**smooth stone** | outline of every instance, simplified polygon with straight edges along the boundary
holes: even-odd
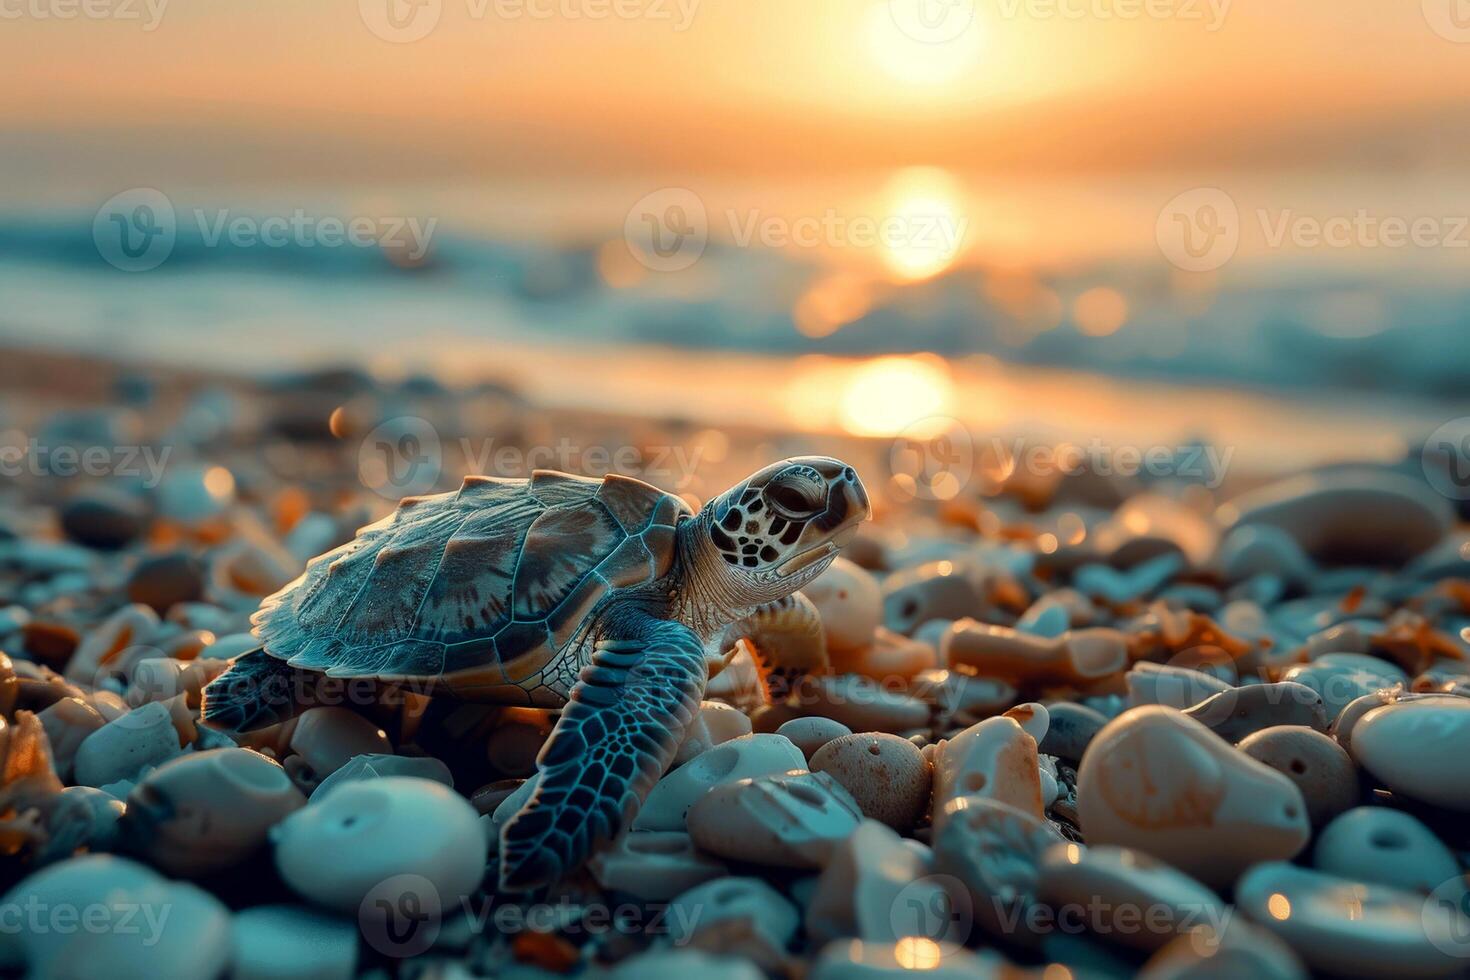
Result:
[[[938,654],[935,646],[905,636],[880,626],[874,632],[871,644],[860,650],[833,653],[832,668],[839,673],[855,673],[880,681],[911,679],[920,672],[938,667]]]
[[[70,681],[98,687],[107,677],[119,672],[117,668],[130,656],[138,652],[135,648],[148,644],[161,625],[159,616],[152,608],[136,603],[119,609],[87,634],[67,664],[63,675]]]
[[[1320,828],[1359,801],[1358,770],[1350,757],[1333,739],[1319,731],[1303,726],[1278,726],[1258,731],[1246,737],[1236,746],[1240,751],[1282,773],[1294,782],[1302,793],[1312,825]]]
[[[778,867],[821,868],[835,846],[850,835],[864,819],[857,803],[833,777],[821,772],[787,772],[722,783],[709,790],[690,808],[687,822],[690,835],[699,847],[720,857]]]
[[[912,635],[917,628],[934,619],[956,620],[978,615],[986,604],[984,591],[964,568],[946,560],[926,563],[891,575],[882,583],[884,624],[889,629],[905,635]]]
[[[1216,517],[1226,526],[1271,526],[1288,532],[1312,557],[1337,564],[1400,565],[1429,549],[1449,531],[1454,511],[1449,501],[1418,479],[1381,469],[1353,467],[1291,477],[1250,492],[1220,506]]]
[[[135,778],[145,767],[158,766],[180,755],[183,751],[178,729],[168,702],[153,702],[135,709],[108,723],[87,736],[77,748],[74,763],[75,781],[80,785],[99,787],[122,780]]]
[[[214,479],[217,473],[222,472],[229,476],[228,472],[201,464],[185,464],[171,467],[154,492],[157,510],[161,516],[185,523],[194,523],[218,516],[233,502],[235,481]]]
[[[1314,563],[1294,537],[1286,531],[1269,525],[1249,525],[1234,528],[1223,538],[1215,560],[1227,582],[1236,583],[1266,575],[1276,577],[1285,582],[1298,583],[1310,580],[1316,572]]]
[[[1255,732],[1282,725],[1297,725],[1324,732],[1328,726],[1328,714],[1321,694],[1306,685],[1288,681],[1240,686],[1210,697],[1184,712],[1186,716],[1201,723],[1227,741],[1237,743]]]
[[[1454,855],[1434,833],[1413,815],[1400,810],[1377,806],[1360,806],[1346,811],[1319,832],[1313,848],[1312,863],[1320,871],[1346,878],[1381,884],[1426,895],[1461,876],[1460,866]]]
[[[954,724],[968,725],[987,717],[1001,713],[1017,702],[1018,694],[1016,686],[1008,681],[976,676],[959,670],[936,669],[923,671],[914,678],[910,690],[914,695],[938,708],[941,726],[950,728]]]
[[[857,674],[847,674],[833,677],[821,677],[801,686],[801,714],[832,718],[855,732],[876,731],[900,734],[926,727],[931,719],[931,706],[915,698],[889,690],[872,679]]]
[[[883,610],[882,590],[877,580],[871,573],[845,558],[840,556],[820,575],[801,590],[814,604],[821,616],[829,652],[838,653],[863,649],[872,643],[874,634],[882,622]]]
[[[405,776],[432,780],[453,788],[453,777],[448,766],[439,759],[431,757],[413,757],[378,753],[354,756],[317,785],[311,796],[312,803],[325,799],[326,795],[334,789],[353,782],[398,776]]]
[[[1027,702],[1010,707],[1002,715],[1013,720],[1039,745],[1044,739],[1050,724],[1050,711],[1040,702]]]
[[[346,707],[315,707],[305,711],[296,719],[289,740],[290,754],[283,761],[287,772],[300,788],[310,796],[321,782],[357,755],[392,755],[392,747],[385,733],[369,720]]]
[[[141,536],[148,523],[147,508],[143,501],[129,493],[98,488],[74,496],[61,506],[59,516],[61,528],[69,539],[79,544],[99,550],[114,551],[124,547]]]
[[[918,935],[913,929],[926,925],[912,915],[913,902],[923,911],[941,907],[950,900],[938,878],[928,876],[932,863],[890,828],[873,820],[867,820],[833,851],[806,906],[805,921],[808,935],[820,943],[844,937],[893,942],[907,935]]]
[[[230,973],[231,980],[348,980],[356,974],[359,953],[358,933],[351,920],[301,906],[287,905],[268,905],[244,909],[235,915],[233,923],[233,951]]]
[[[1464,971],[1470,924],[1453,906],[1425,901],[1423,896],[1381,885],[1349,880],[1281,862],[1257,864],[1240,879],[1235,890],[1236,907],[1241,912],[1285,941],[1315,970],[1348,977],[1382,978],[1401,977],[1440,977],[1460,974]]]
[[[127,808],[118,831],[127,848],[169,875],[184,877],[201,876],[241,864],[265,845],[272,826],[307,802],[278,763],[258,753],[242,748],[225,748],[190,754],[170,761],[146,774],[128,795]]]
[[[1087,595],[1114,605],[1122,605],[1152,595],[1185,569],[1187,563],[1180,553],[1169,552],[1149,559],[1124,571],[1118,570],[1110,565],[1090,564],[1078,568],[1073,577],[1073,587]]]
[[[754,877],[725,877],[693,887],[669,902],[667,921],[670,941],[679,946],[691,945],[714,952],[747,953],[754,944],[766,960],[784,961],[787,948],[796,935],[801,921],[800,914],[791,902],[765,882]]]
[[[61,698],[37,713],[37,717],[46,733],[56,774],[65,781],[73,782],[74,760],[81,743],[107,723],[106,719],[92,706],[80,698]]]
[[[1157,705],[1131,709],[1112,721],[1089,746],[1077,776],[1077,811],[1085,838],[1091,844],[1114,844],[1144,851],[1213,887],[1224,887],[1254,862],[1293,858],[1309,841],[1310,827],[1302,794],[1289,778],[1234,749],[1204,725],[1176,710]]]
[[[1087,746],[1106,725],[1109,719],[1097,711],[1079,703],[1053,701],[1048,704],[1049,722],[1046,736],[1039,746],[1041,752],[1074,763],[1082,760]]]
[[[1053,845],[1041,858],[1037,895],[1057,913],[1063,926],[1073,914],[1108,941],[1145,950],[1157,949],[1195,926],[1217,924],[1225,917],[1227,905],[1209,888],[1174,868],[1140,851],[1105,845],[1087,846],[1071,843]]]
[[[38,909],[42,927],[0,930],[0,962],[18,967],[23,961],[28,976],[40,978],[105,977],[121,980],[191,980],[222,975],[231,956],[231,919],[229,911],[212,895],[190,884],[170,881],[136,862],[110,855],[93,854],[70,858],[42,869],[21,881],[0,902],[0,908]]]
[[[858,804],[864,816],[878,821],[902,833],[909,833],[929,809],[931,767],[918,747],[907,740],[891,734],[872,732],[840,736],[828,742],[810,757],[810,771],[827,773],[843,786]]]
[[[842,940],[831,943],[823,949],[808,977],[812,980],[912,980],[916,975],[931,980],[997,980],[1010,974],[1008,966],[993,953],[977,954],[957,944],[937,942],[921,937],[906,937],[895,943]]]
[[[192,554],[180,552],[146,558],[139,562],[126,583],[126,591],[129,601],[149,606],[161,615],[166,614],[174,604],[199,601],[204,597],[205,571],[203,566]]]
[[[941,661],[949,667],[963,667],[981,676],[1004,679],[1016,683],[1074,683],[1094,681],[1126,669],[1129,660],[1127,636],[1116,630],[1104,628],[1074,630],[1053,639],[1038,637],[1001,626],[966,619],[955,622],[941,643]]]
[[[645,902],[665,902],[702,883],[727,876],[729,870],[723,863],[697,851],[688,833],[664,831],[633,831],[619,837],[612,845],[595,855],[588,864],[593,876],[603,888],[626,894]]]
[[[633,824],[634,829],[645,830],[685,831],[688,812],[704,795],[717,786],[756,776],[806,769],[806,761],[800,750],[786,737],[774,734],[756,733],[727,741],[702,753],[665,775],[650,791]]]
[[[1143,492],[1126,499],[1092,534],[1093,545],[1114,566],[1131,567],[1164,553],[1176,552],[1184,557],[1192,567],[1201,567],[1215,554],[1219,538],[1219,528],[1196,509],[1180,499],[1156,492]]]
[[[1372,710],[1353,726],[1351,744],[1353,757],[1384,786],[1408,798],[1462,813],[1470,812],[1470,698],[1434,697],[1420,700],[1404,700]]]
[[[1154,704],[1186,710],[1215,695],[1232,689],[1233,685],[1196,669],[1144,661],[1139,661],[1124,676],[1130,707]]]
[[[1042,856],[1051,846],[1064,840],[1049,823],[1000,800],[971,796],[950,800],[936,817],[933,849],[936,870],[959,879],[967,889],[974,918],[991,934],[1024,944],[1037,942],[1041,936],[1031,934],[1029,910],[1035,903]]]
[[[752,724],[748,715],[734,707],[720,702],[703,701],[700,708],[699,718],[710,738],[712,746],[752,734]]]
[[[846,726],[827,718],[816,716],[792,719],[777,728],[776,734],[786,737],[800,750],[809,762],[814,754],[824,746],[835,739],[854,734]]]
[[[1037,819],[1044,817],[1036,742],[1015,719],[1001,716],[982,721],[935,745],[931,751],[933,766],[933,808],[935,827],[939,827],[952,802],[967,797],[984,797],[1008,804]]]
[[[1174,939],[1152,956],[1138,974],[1139,980],[1235,980],[1246,976],[1255,980],[1308,980],[1308,974],[1300,959],[1287,944],[1270,932],[1246,922],[1243,916],[1232,915],[1222,928],[1203,926]]]
[[[300,895],[327,908],[354,915],[368,897],[382,898],[397,909],[398,901],[428,882],[441,908],[453,908],[477,889],[486,871],[486,846],[476,810],[456,792],[434,781],[407,777],[389,777],[377,780],[352,782],[333,791],[324,801],[297,810],[271,830],[277,869],[288,885]]]
[[[1067,608],[1061,603],[1044,596],[1026,610],[1014,626],[1018,631],[1046,638],[1055,638],[1060,636],[1071,628],[1071,623]]]
[[[126,695],[127,704],[134,707],[153,701],[165,701],[183,694],[189,708],[196,710],[202,705],[202,688],[229,668],[229,661],[205,657],[184,660],[171,657],[156,657],[139,661],[132,670],[132,680]]]

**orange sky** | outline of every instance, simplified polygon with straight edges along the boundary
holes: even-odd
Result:
[[[816,173],[918,164],[977,169],[1163,169],[1204,164],[1247,167],[1340,166],[1396,170],[1461,164],[1470,78],[1470,47],[1436,35],[1417,0],[1151,0],[976,0],[974,19],[956,39],[926,44],[903,33],[884,0],[440,0],[438,25],[422,40],[394,44],[373,35],[356,0],[170,0],[151,32],[137,20],[42,19],[30,12],[61,0],[0,0],[0,121],[8,135],[0,167],[21,178],[61,180],[113,170],[118,180],[179,172],[225,179],[352,179],[473,174]],[[1147,3],[1176,11],[1169,19],[1122,15]],[[100,0],[125,6],[147,22],[150,0]],[[597,16],[617,4],[643,17]]]

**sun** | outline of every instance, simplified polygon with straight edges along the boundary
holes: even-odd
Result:
[[[897,9],[887,0],[879,0],[868,9],[865,24],[869,50],[875,62],[893,80],[912,85],[935,85],[951,81],[981,65],[984,46],[984,31],[977,18],[971,17],[957,23],[954,30],[928,33],[911,25],[906,29],[903,23],[902,8]],[[923,2],[939,3],[943,0],[919,0]]]
[[[948,171],[933,167],[910,167],[897,172],[889,179],[882,193],[880,209],[899,233],[885,239],[881,253],[882,261],[894,278],[903,281],[916,281],[931,277],[949,268],[959,257],[965,246],[969,223],[962,186]]]

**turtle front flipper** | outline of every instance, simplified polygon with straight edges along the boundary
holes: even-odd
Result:
[[[743,638],[749,641],[762,683],[772,701],[781,701],[807,676],[822,676],[831,672],[823,623],[815,605],[800,591],[758,606],[744,617],[730,624],[721,636],[720,650],[728,650]]]
[[[581,865],[598,845],[614,838],[627,826],[650,789],[670,764],[689,724],[696,715],[706,680],[706,661],[703,643],[689,626],[638,614],[620,622],[608,638],[599,643],[538,759],[539,781],[530,801],[506,823],[501,835],[500,888],[506,892],[525,892],[553,882]]]

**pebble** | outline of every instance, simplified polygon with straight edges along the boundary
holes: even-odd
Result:
[[[228,471],[218,467],[187,463],[170,467],[154,493],[157,510],[161,516],[186,524],[195,524],[220,515],[234,500],[234,481]]]
[[[1178,666],[1142,661],[1132,666],[1125,676],[1130,707],[1153,704],[1186,710],[1214,695],[1233,689],[1233,685],[1199,670]]]
[[[831,719],[817,716],[794,719],[783,724],[777,729],[776,734],[786,737],[800,750],[809,763],[813,755],[824,746],[835,739],[854,734],[847,727]]]
[[[1314,689],[1303,684],[1288,681],[1237,687],[1213,696],[1186,710],[1185,715],[1203,724],[1228,742],[1236,743],[1256,732],[1273,727],[1299,725],[1321,732],[1328,729],[1328,713],[1322,696]]]
[[[823,865],[834,847],[854,831],[863,818],[858,804],[836,780],[826,773],[802,771],[764,775],[720,784],[709,790],[688,810],[688,832],[699,847],[717,856],[763,865],[793,868],[817,868]]]
[[[350,920],[298,905],[263,905],[242,910],[234,916],[230,980],[350,980],[357,972],[359,956],[358,932]]]
[[[1087,747],[1095,737],[1106,725],[1109,719],[1098,711],[1078,703],[1053,701],[1048,703],[1048,725],[1045,737],[1039,746],[1041,752],[1075,763],[1082,759]]]
[[[1245,581],[1263,575],[1269,575],[1289,584],[1309,581],[1316,573],[1315,565],[1294,537],[1286,531],[1270,525],[1245,525],[1233,529],[1224,537],[1216,557],[1216,561],[1224,578],[1233,583]]]
[[[228,748],[190,754],[165,763],[145,775],[128,795],[126,811],[118,830],[129,851],[140,856],[165,873],[180,877],[198,877],[241,864],[264,846],[271,827],[307,802],[277,762],[247,749]]]
[[[933,857],[905,844],[904,839],[884,824],[866,819],[852,834],[833,849],[804,913],[807,933],[819,943],[850,936],[872,941],[895,941],[927,924],[915,919],[912,909],[913,902],[922,910],[941,908],[950,900],[939,879],[929,876]]]
[[[902,833],[910,833],[928,810],[932,769],[920,749],[907,740],[891,734],[873,732],[838,736],[825,744],[810,757],[810,771],[827,773],[850,794],[866,817],[876,820]]]
[[[1313,827],[1321,827],[1356,804],[1360,797],[1357,767],[1336,741],[1321,732],[1305,726],[1277,726],[1258,731],[1246,737],[1237,746],[1241,752],[1283,774],[1293,781],[1301,792]]]
[[[1351,744],[1353,758],[1384,785],[1407,798],[1462,813],[1470,812],[1470,698],[1434,697],[1401,701],[1371,710],[1352,727]]]
[[[1024,944],[1040,938],[1029,933],[1035,918],[1027,913],[1036,902],[1042,857],[1052,845],[1062,842],[1061,836],[1044,820],[999,800],[973,796],[951,799],[936,816],[933,848],[936,870],[959,879],[969,891],[970,906],[976,919],[990,934]]]
[[[137,708],[97,729],[85,738],[77,748],[74,761],[75,778],[78,785],[101,787],[123,780],[134,779],[144,767],[158,766],[180,755],[183,747],[169,703],[155,702]]]
[[[1238,977],[1248,977],[1254,980],[1307,980],[1308,974],[1300,960],[1287,944],[1270,932],[1246,922],[1243,917],[1232,915],[1226,923],[1202,925],[1174,939],[1150,958],[1138,975],[1141,980],[1231,980]]]
[[[438,782],[410,777],[387,778],[349,783],[318,802],[295,811],[271,830],[276,867],[283,880],[302,897],[331,909],[355,916],[367,898],[380,899],[397,909],[405,897],[423,901],[426,884],[439,908],[455,908],[478,887],[486,871],[486,843],[479,825],[479,815],[464,798]]]
[[[894,943],[847,940],[831,943],[822,952],[809,976],[810,980],[906,980],[917,975],[929,980],[1001,980],[1008,972],[994,954],[978,955],[959,945],[935,942],[924,937],[909,937]]]
[[[860,675],[848,674],[831,677],[814,678],[812,683],[802,687],[801,713],[809,715],[819,715],[837,721],[855,732],[872,731],[900,734],[926,727],[931,717],[931,708],[919,699],[891,690],[871,679]]]
[[[313,803],[322,800],[333,790],[353,782],[402,776],[431,780],[452,787],[453,777],[448,766],[436,757],[406,756],[378,753],[355,755],[330,774],[317,785],[311,795]]]
[[[1185,560],[1179,553],[1171,552],[1154,557],[1126,570],[1119,570],[1109,565],[1089,564],[1078,569],[1073,578],[1074,587],[1086,595],[1114,605],[1121,605],[1144,598],[1156,592],[1185,567]]]
[[[1359,806],[1344,812],[1319,832],[1313,847],[1312,864],[1317,870],[1342,877],[1381,884],[1427,895],[1461,875],[1460,865],[1451,851],[1425,824],[1409,813],[1385,807]]]
[[[940,825],[952,802],[968,797],[983,797],[1008,804],[1037,819],[1044,817],[1036,742],[1014,718],[994,717],[980,722],[941,742],[932,750],[933,772],[933,807],[936,828]]]
[[[146,505],[132,494],[98,488],[78,494],[60,506],[59,519],[63,531],[69,539],[79,544],[99,550],[112,551],[123,548],[139,538],[147,527],[148,517]]]
[[[1015,627],[1018,631],[1045,638],[1055,638],[1060,636],[1071,628],[1070,618],[1066,606],[1049,596],[1044,596],[1031,606],[1017,622]]]
[[[838,557],[825,571],[802,589],[821,615],[829,652],[834,654],[861,650],[871,645],[875,632],[882,623],[883,609],[882,591],[877,580],[872,574],[844,557]]]
[[[1448,501],[1421,481],[1384,470],[1354,467],[1291,477],[1260,488],[1221,505],[1216,516],[1223,525],[1275,527],[1291,535],[1309,555],[1318,560],[1367,565],[1400,565],[1432,547],[1451,527],[1452,509]]]
[[[1005,679],[1015,682],[1069,683],[1090,681],[1109,676],[1125,668],[1128,663],[1128,644],[1125,636],[1119,631],[1103,628],[1074,630],[1052,640],[1019,632],[1007,627],[962,619],[953,625],[941,644],[941,661],[951,667],[962,666],[982,676]]]
[[[775,966],[785,962],[787,949],[799,929],[802,916],[790,901],[761,879],[752,877],[723,877],[691,888],[670,901],[667,919],[670,941],[677,946],[688,946],[715,952],[743,953],[760,962]]]
[[[40,978],[105,977],[121,980],[195,980],[222,975],[230,962],[232,925],[229,911],[215,897],[193,885],[167,880],[141,864],[111,855],[91,854],[60,861],[20,881],[0,902],[0,908],[17,909],[23,916],[40,915],[39,926],[0,930],[0,962],[25,966],[27,975]]]
[[[1149,706],[1131,709],[1112,721],[1094,740],[1082,761],[1077,783],[1077,809],[1085,839],[1091,844],[1115,844],[1146,852],[1213,887],[1224,887],[1252,863],[1294,857],[1309,841],[1310,829],[1303,795],[1289,778],[1234,749],[1202,724],[1171,708]]]
[[[160,627],[159,615],[149,606],[133,603],[120,609],[87,635],[66,667],[64,674],[68,680],[98,686],[109,674],[120,674],[124,664],[138,652],[135,648],[148,644]]]
[[[205,572],[202,563],[188,553],[180,552],[152,557],[140,561],[126,583],[126,593],[130,601],[148,606],[160,614],[166,614],[172,606],[178,603],[200,601],[204,594]]]
[[[589,862],[591,872],[601,886],[646,902],[664,902],[704,882],[726,877],[729,869],[723,863],[697,851],[688,833],[668,831],[633,831],[623,835]]]
[[[61,698],[38,713],[38,717],[46,733],[56,772],[63,780],[72,781],[74,774],[74,761],[78,750],[83,741],[107,723],[101,714],[85,701],[79,698]]]
[[[788,739],[781,735],[758,733],[727,741],[704,752],[664,776],[651,790],[635,818],[633,828],[643,830],[684,831],[690,808],[715,787],[756,776],[806,769],[806,761],[800,750]]]
[[[942,727],[971,724],[975,721],[1001,713],[1017,702],[1017,687],[1008,681],[976,676],[960,670],[934,669],[920,672],[910,684],[910,693],[937,707],[940,713],[939,721]]]
[[[1314,969],[1342,976],[1372,978],[1415,977],[1445,977],[1463,973],[1470,924],[1453,905],[1425,901],[1422,896],[1381,885],[1345,879],[1280,862],[1257,864],[1240,879],[1235,894],[1238,910],[1285,941]]]
[[[1106,845],[1086,846],[1070,843],[1053,845],[1041,858],[1037,888],[1038,896],[1058,914],[1059,927],[1065,928],[1074,915],[1111,943],[1147,950],[1157,949],[1193,927],[1220,923],[1226,916],[1226,904],[1211,889],[1178,870],[1139,851]]]
[[[964,570],[951,561],[933,561],[890,576],[882,583],[884,625],[892,631],[911,636],[917,628],[934,619],[957,620],[974,616],[981,612],[986,600],[983,591]]]
[[[319,783],[357,755],[391,754],[392,747],[383,731],[364,717],[345,707],[315,707],[304,712],[296,719],[289,742],[291,753],[284,761],[286,771],[302,791],[310,795]]]

